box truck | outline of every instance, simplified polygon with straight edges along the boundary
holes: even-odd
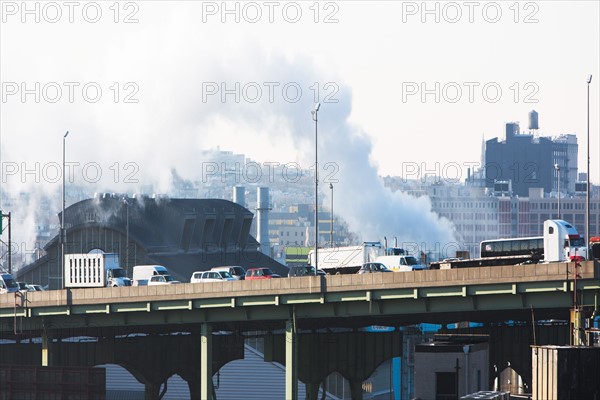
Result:
[[[133,286],[142,286],[168,283],[166,284],[179,283],[179,281],[175,281],[170,275],[166,267],[159,265],[139,265],[133,267]],[[153,281],[152,280],[152,276],[158,276]]]
[[[119,259],[118,254],[110,253],[89,253],[85,254],[66,254],[64,257],[64,271],[65,287],[75,288],[131,286],[131,280],[126,276],[126,271],[119,266]]]
[[[318,268],[329,274],[338,274],[357,273],[364,263],[372,262],[383,253],[381,243],[379,242],[363,242],[361,245],[353,246],[326,248],[318,248]],[[308,264],[313,267],[315,266],[314,250],[311,250],[308,255]]]

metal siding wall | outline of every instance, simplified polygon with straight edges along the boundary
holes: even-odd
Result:
[[[280,400],[285,398],[285,368],[277,363],[264,362],[262,355],[245,344],[244,360],[236,360],[227,364],[219,371],[219,387],[216,391],[217,399],[222,400]],[[119,400],[124,399],[135,400],[144,398],[144,385],[137,381],[127,370],[120,366],[112,364],[98,365],[98,367],[106,368],[106,380],[107,400]],[[168,389],[163,400],[178,400],[190,398],[188,385],[179,375],[173,375],[168,381]],[[306,398],[305,385],[299,381],[299,398]],[[216,388],[217,380],[216,373],[212,378]],[[336,399],[335,397],[327,396],[329,400]]]

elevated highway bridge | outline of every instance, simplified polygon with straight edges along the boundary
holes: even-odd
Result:
[[[360,353],[365,362],[350,372],[354,398],[360,399],[358,382],[380,362],[398,355],[399,349],[393,333],[388,335],[363,333],[347,340],[343,348],[331,342],[318,343],[303,334],[334,328],[358,328],[371,325],[400,326],[424,322],[445,324],[463,321],[487,322],[513,320],[522,321],[560,319],[569,321],[569,313],[575,304],[590,312],[597,307],[600,288],[600,267],[597,262],[584,262],[575,274],[575,263],[564,263],[369,274],[308,277],[215,283],[87,289],[70,289],[27,293],[24,297],[7,294],[0,295],[0,338],[17,340],[22,343],[33,337],[42,338],[39,353],[42,366],[70,359],[60,342],[69,337],[90,336],[118,343],[132,335],[158,335],[162,333],[188,333],[197,339],[197,362],[192,373],[200,384],[189,385],[193,398],[211,399],[213,370],[226,363],[221,355],[215,359],[213,344],[223,340],[216,333],[226,332],[235,336],[248,331],[283,332],[282,340],[265,347],[265,355],[286,364],[286,398],[296,398],[298,377],[306,383],[310,398],[315,398],[319,382],[333,370],[340,369],[348,352]],[[319,368],[318,354],[309,350],[310,345],[321,348],[336,347],[335,354],[341,361]],[[147,399],[157,398],[161,378],[157,378],[147,386]],[[1,351],[0,362],[10,362],[10,351]],[[140,368],[160,369],[148,359]],[[240,352],[231,350],[231,359],[237,358]],[[370,354],[371,360],[367,363],[364,354]],[[81,359],[76,365],[87,363]]]

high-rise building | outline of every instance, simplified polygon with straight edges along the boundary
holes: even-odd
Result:
[[[493,189],[496,182],[509,182],[512,189],[512,194],[519,196],[528,196],[529,188],[542,188],[545,193],[557,193],[559,185],[561,193],[574,193],[577,179],[577,159],[578,147],[576,135],[570,134],[561,135],[555,138],[534,136],[534,134],[519,133],[519,124],[515,122],[506,123],[506,131],[504,141],[497,138],[490,139],[486,142],[485,157],[485,183],[486,187]],[[559,167],[559,171],[555,168],[555,164]],[[560,185],[557,183],[560,175]]]

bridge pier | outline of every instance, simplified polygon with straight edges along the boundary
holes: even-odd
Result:
[[[44,366],[49,366],[49,356],[48,341],[48,337],[47,332],[43,331],[42,334],[42,344],[41,365]]]
[[[320,384],[321,383],[316,383],[310,382],[305,384],[306,398],[306,400],[316,400],[318,399],[318,395]]]
[[[144,386],[144,396],[145,400],[159,400],[160,390],[161,384],[159,383],[145,383]]]
[[[285,347],[286,393],[286,400],[298,400],[298,371],[297,348],[297,333],[294,319],[286,321],[285,342]]]
[[[350,380],[351,398],[353,400],[361,400],[363,399],[363,395],[362,380],[352,379],[354,380]]]
[[[203,399],[209,400],[213,399],[212,364],[212,349],[213,344],[212,333],[212,325],[208,323],[202,323],[200,335],[201,343],[200,348],[201,346],[200,385],[200,398]]]

